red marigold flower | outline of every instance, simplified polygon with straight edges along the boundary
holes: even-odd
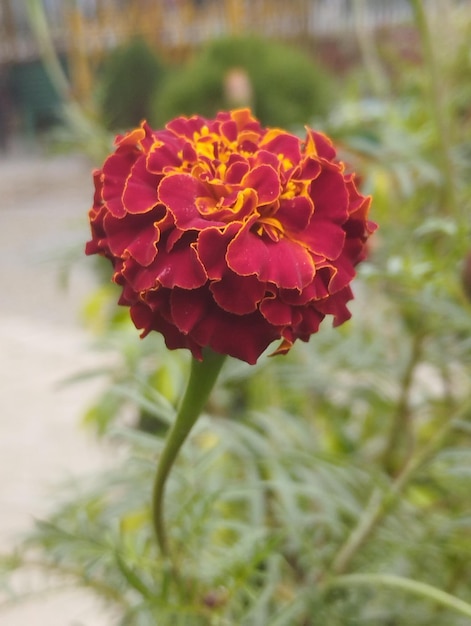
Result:
[[[309,129],[305,140],[282,130],[263,128],[247,109],[219,113],[212,121],[198,116],[174,119],[162,130],[152,130],[147,123],[116,139],[116,149],[94,175],[95,196],[90,215],[92,238],[86,247],[87,254],[97,253],[109,258],[114,268],[114,281],[122,287],[120,304],[129,306],[134,324],[146,334],[153,330],[162,333],[169,349],[187,348],[200,360],[204,346],[253,364],[272,341],[282,339],[276,353],[286,353],[298,338],[306,342],[326,315],[332,315],[335,326],[351,317],[346,305],[352,297],[350,283],[355,274],[355,265],[365,257],[365,242],[376,226],[366,218],[371,200],[358,191],[352,174],[347,174],[327,136]]]

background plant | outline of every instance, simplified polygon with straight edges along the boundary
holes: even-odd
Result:
[[[113,50],[107,58],[100,71],[99,90],[98,98],[101,117],[106,128],[116,130],[124,130],[137,125],[144,119],[150,118],[152,110],[152,101],[164,78],[166,69],[158,57],[143,39],[135,38]]]
[[[314,115],[322,116],[327,112],[334,88],[334,79],[306,54],[281,42],[276,42],[253,36],[223,38],[210,42],[187,64],[175,68],[168,74],[167,79],[155,96],[153,114],[150,118],[154,124],[163,124],[177,115],[198,113],[212,118],[218,111],[233,107],[225,88],[225,80],[232,69],[241,70],[247,74],[253,93],[250,103],[255,115],[263,125],[288,127],[303,125]]]

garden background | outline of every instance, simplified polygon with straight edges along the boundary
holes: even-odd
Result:
[[[471,12],[468,3],[450,0],[372,1],[147,2],[13,3],[2,0],[2,86],[1,235],[5,274],[1,338],[7,411],[2,416],[2,489],[8,538],[17,527],[28,535],[11,549],[2,541],[2,606],[8,624],[23,624],[31,597],[54,598],[54,589],[85,589],[88,596],[47,606],[47,624],[206,625],[463,625],[471,623],[470,376],[471,339],[470,173],[471,157]],[[181,113],[213,115],[218,109],[249,104],[262,122],[302,133],[306,124],[330,134],[346,164],[361,174],[363,192],[373,194],[371,216],[380,226],[354,284],[353,318],[344,327],[331,329],[327,320],[308,344],[296,344],[288,357],[262,358],[256,366],[229,361],[204,415],[183,450],[168,486],[168,524],[180,575],[177,581],[161,559],[152,534],[149,505],[154,466],[187,377],[189,355],[167,351],[158,335],[140,340],[100,262],[82,258],[92,191],[90,172],[111,150],[113,135],[146,119],[156,126]],[[46,472],[47,502],[31,492],[30,454]],[[45,360],[32,369],[32,354]],[[26,525],[26,513],[41,521]]]

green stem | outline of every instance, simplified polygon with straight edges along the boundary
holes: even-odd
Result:
[[[330,581],[328,587],[349,587],[353,585],[369,585],[398,588],[410,593],[430,599],[436,603],[467,616],[471,618],[471,605],[460,599],[429,584],[399,576],[384,574],[352,574],[339,577]]]
[[[358,47],[360,51],[362,59],[374,93],[379,98],[385,100],[388,95],[389,88],[385,73],[377,52],[374,32],[369,27],[365,25],[365,16],[368,10],[365,0],[354,0],[353,5],[354,29]]]
[[[424,7],[423,0],[410,0],[416,25],[418,30],[425,62],[428,70],[430,107],[433,122],[437,133],[440,163],[444,180],[445,205],[443,209],[446,214],[458,215],[459,204],[456,193],[454,169],[451,149],[448,118],[444,100],[445,89],[443,83],[443,79],[440,75],[426,13]]]
[[[57,94],[62,102],[62,117],[77,138],[82,142],[82,148],[97,162],[102,162],[109,151],[111,143],[110,137],[103,127],[92,116],[88,115],[78,101],[74,98],[72,86],[62,66],[53,42],[42,0],[26,0],[27,13],[30,25],[38,43],[40,55],[46,71]]]
[[[411,421],[409,396],[412,386],[414,374],[419,364],[422,357],[423,346],[425,335],[423,332],[417,332],[413,337],[410,356],[403,375],[401,383],[400,395],[395,412],[392,418],[391,427],[384,449],[382,463],[386,471],[391,475],[397,474],[398,468],[404,465],[404,457],[407,460],[410,456],[413,446],[413,435],[411,431]],[[402,453],[401,457],[399,454],[399,449]]]
[[[28,17],[33,31],[37,39],[41,56],[44,61],[46,70],[56,91],[64,101],[71,101],[71,87],[64,71],[61,65],[53,44],[43,4],[41,0],[27,0]]]
[[[191,369],[189,381],[174,423],[167,436],[163,450],[159,460],[153,491],[153,522],[158,543],[163,555],[168,556],[168,546],[165,528],[163,499],[166,481],[180,449],[186,439],[204,407],[224,362],[226,356],[207,350],[203,354],[203,361],[192,360]]]

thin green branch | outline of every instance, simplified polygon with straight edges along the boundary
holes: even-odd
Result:
[[[429,80],[428,84],[430,109],[434,125],[437,133],[439,158],[444,181],[445,205],[441,208],[444,213],[458,215],[459,205],[456,192],[454,168],[453,164],[448,117],[444,101],[443,95],[446,90],[443,87],[443,80],[440,74],[426,12],[424,8],[423,0],[410,0],[420,39]]]
[[[61,98],[65,101],[71,101],[71,87],[57,55],[51,36],[43,4],[41,0],[27,0],[28,17],[32,29],[36,37],[40,51],[41,56],[44,62],[46,70],[50,77],[56,91]]]
[[[333,561],[330,572],[335,575],[341,575],[347,571],[353,559],[360,549],[373,535],[376,529],[386,516],[397,501],[399,496],[414,477],[416,473],[430,458],[436,451],[455,423],[456,423],[466,415],[470,409],[470,403],[466,403],[460,410],[450,416],[425,445],[420,449],[409,460],[395,479],[385,493],[381,493],[375,488],[364,511],[357,524],[341,547]]]
[[[374,31],[364,23],[368,10],[365,0],[354,0],[353,4],[354,28],[357,42],[362,58],[363,63],[365,67],[370,80],[370,83],[375,95],[384,100],[389,94],[389,87],[385,72],[381,65],[376,47]]]
[[[406,459],[413,450],[413,439],[411,429],[409,398],[415,371],[421,360],[425,334],[421,332],[416,332],[412,340],[412,344],[409,358],[401,382],[400,396],[392,419],[390,432],[384,447],[383,460],[383,465],[385,469],[389,474],[394,475],[397,467],[401,465],[402,459],[397,459],[398,448],[406,450]]]
[[[339,577],[330,581],[328,587],[346,587],[364,585],[396,588],[421,597],[426,598],[442,606],[471,618],[471,605],[460,599],[429,584],[400,576],[384,574],[373,574],[352,574]]]
[[[62,103],[62,116],[67,125],[74,133],[77,139],[81,140],[83,149],[96,161],[101,161],[108,152],[111,140],[107,133],[99,122],[95,120],[93,115],[89,115],[78,101],[74,98],[72,86],[63,68],[54,45],[42,0],[26,0],[27,14],[30,25],[38,44],[41,59],[54,88]]]

